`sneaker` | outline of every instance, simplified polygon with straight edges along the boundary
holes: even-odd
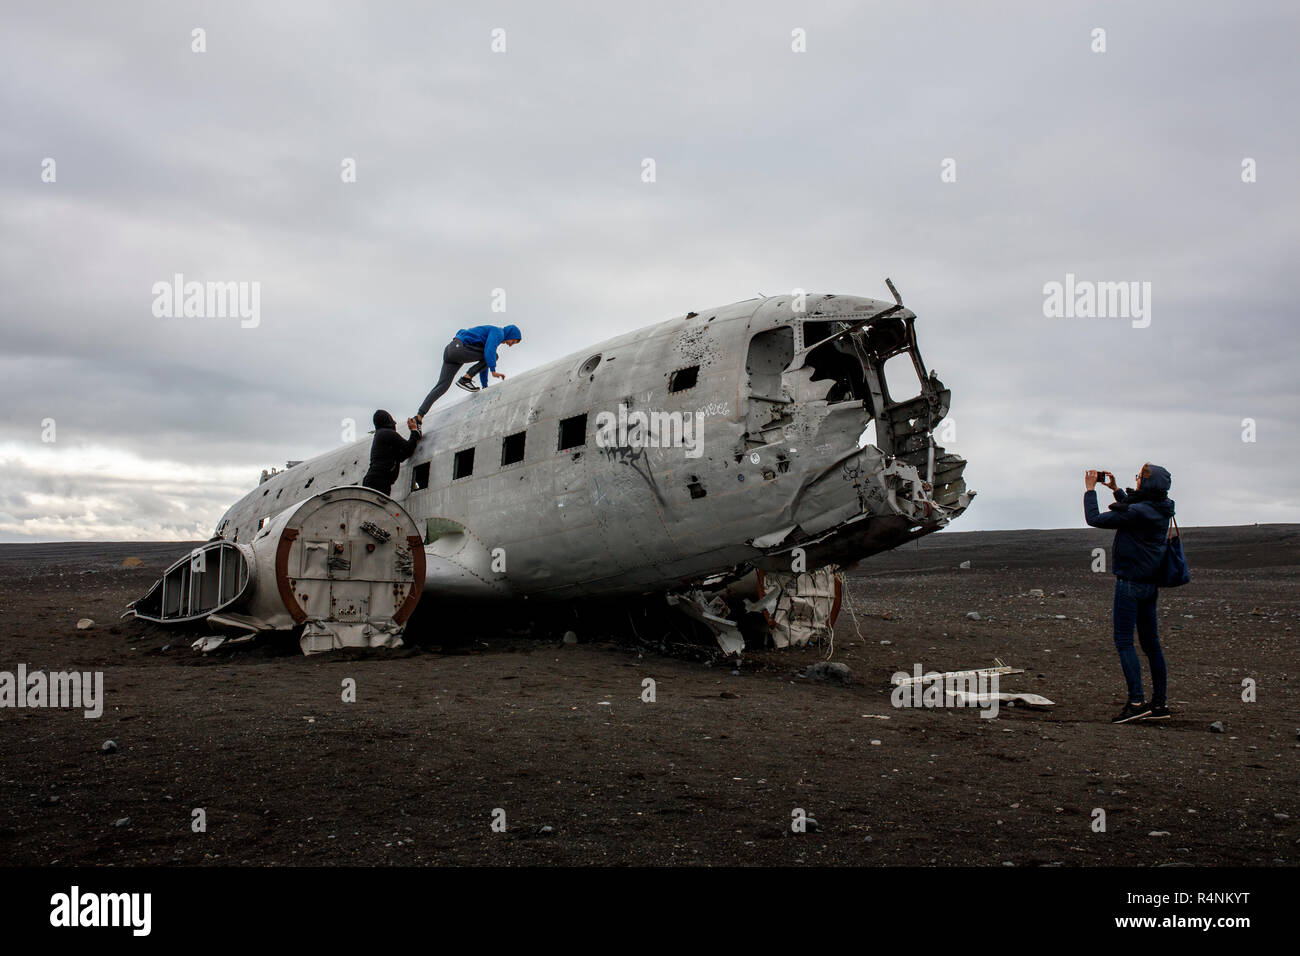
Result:
[[[1120,713],[1113,718],[1111,722],[1118,724],[1144,718],[1150,715],[1152,709],[1149,704],[1128,702]]]
[[[456,385],[462,389],[472,392],[479,390],[479,386],[475,384],[468,378],[462,378],[457,380]]]
[[[1152,720],[1163,720],[1171,718],[1170,711],[1166,705],[1158,705],[1152,704],[1150,707],[1150,713],[1143,719]]]

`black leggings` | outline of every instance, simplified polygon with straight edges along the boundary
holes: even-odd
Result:
[[[377,475],[369,470],[363,479],[362,485],[390,496],[393,483],[393,480]]]
[[[439,380],[419,407],[418,413],[422,418],[429,409],[450,387],[457,373],[465,363],[474,363],[465,374],[465,378],[472,378],[482,372],[487,367],[483,347],[466,345],[456,337],[446,347],[443,354],[443,366]]]

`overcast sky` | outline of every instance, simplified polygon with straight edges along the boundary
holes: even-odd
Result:
[[[5,3],[0,31],[0,540],[203,538],[263,469],[339,446],[345,417],[366,424],[376,406],[409,415],[436,377],[443,345],[459,326],[517,322],[526,342],[504,353],[501,370],[514,373],[674,315],[795,288],[887,298],[888,275],[915,312],[923,357],[953,390],[954,442],[979,497],[953,530],[1080,526],[1083,469],[1112,466],[1125,482],[1145,459],[1168,466],[1185,525],[1300,521],[1297,332],[1300,187],[1297,183],[1300,9],[1293,3],[801,3]],[[153,285],[179,272],[188,280],[260,282],[260,325],[243,329],[238,317],[156,318]],[[1044,316],[1044,283],[1078,280],[1151,283],[1149,327],[1121,318]],[[506,289],[507,315],[490,311],[495,288]],[[356,159],[356,182],[342,182],[344,159]],[[655,182],[642,182],[643,159],[655,160]],[[1255,420],[1256,441],[1242,441],[1245,418]]]

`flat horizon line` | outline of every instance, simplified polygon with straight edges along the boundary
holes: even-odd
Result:
[[[79,539],[46,539],[7,541],[0,541],[0,547],[54,544],[67,545],[159,545],[174,544],[178,545],[207,543],[212,538],[130,540],[116,539],[83,538]],[[1087,526],[1044,528],[996,528],[972,530],[959,530],[941,529],[933,534],[958,535],[1039,532],[1105,532],[1109,529],[1100,529]],[[1217,530],[1247,528],[1288,528],[1300,530],[1300,523],[1278,522],[1251,522],[1239,524],[1219,525],[1180,525],[1180,530]],[[916,540],[923,540],[934,535],[928,535]]]

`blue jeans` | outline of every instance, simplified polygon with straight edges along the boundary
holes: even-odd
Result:
[[[1134,648],[1134,632],[1135,626],[1141,647],[1148,659],[1153,687],[1152,704],[1162,706],[1166,704],[1167,680],[1166,664],[1159,642],[1157,630],[1158,589],[1156,585],[1116,578],[1113,608],[1113,626],[1114,642],[1119,655],[1126,683],[1129,701],[1144,702],[1140,661]]]

